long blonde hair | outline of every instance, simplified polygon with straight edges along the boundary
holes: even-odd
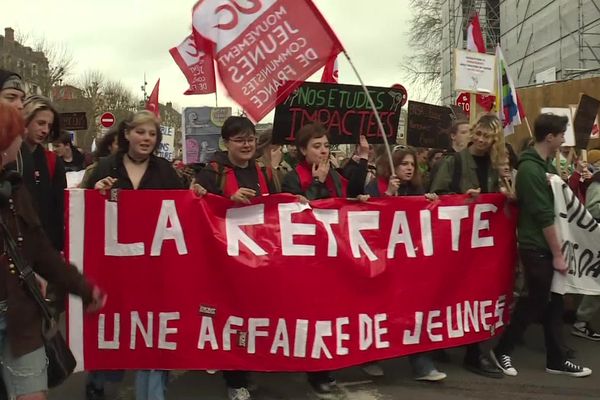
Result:
[[[494,114],[483,114],[471,128],[470,133],[472,139],[474,137],[476,132],[491,132],[493,136],[493,141],[490,150],[490,158],[491,164],[494,169],[498,169],[506,155],[506,151],[504,141],[504,134],[502,124],[498,117]]]

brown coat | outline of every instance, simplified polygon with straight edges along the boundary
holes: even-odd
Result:
[[[43,231],[24,185],[20,185],[14,192],[12,197],[15,204],[16,214],[24,240],[22,250],[23,257],[28,260],[34,271],[58,288],[80,296],[86,304],[92,301],[92,289],[75,267],[67,265],[58,251],[56,251]],[[0,284],[5,285],[5,292],[8,305],[7,317],[7,332],[8,340],[12,353],[16,357],[26,354],[42,346],[43,342],[41,334],[42,318],[38,305],[20,282],[18,276],[9,273],[6,257],[1,257],[0,262]],[[5,201],[0,201],[0,212],[4,221],[12,232],[14,241],[17,237],[16,222],[15,217]]]

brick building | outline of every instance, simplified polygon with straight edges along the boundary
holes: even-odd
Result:
[[[12,71],[21,75],[25,83],[28,94],[41,94],[40,86],[43,84],[43,77],[48,76],[49,70],[48,60],[43,52],[34,51],[31,47],[25,46],[15,40],[14,30],[10,27],[6,27],[4,36],[0,35],[0,68]]]

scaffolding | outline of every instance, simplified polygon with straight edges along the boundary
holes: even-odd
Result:
[[[454,48],[462,49],[466,47],[467,33],[467,26],[472,15],[476,12],[478,13],[486,47],[488,53],[493,53],[496,45],[500,39],[500,0],[442,0],[440,5],[442,9],[442,47],[441,52],[442,92],[442,104],[453,104],[456,96],[453,85],[453,66]]]
[[[596,75],[600,73],[600,0],[503,0],[500,7],[501,21],[501,43],[512,75],[518,87],[542,83],[541,76],[545,71],[552,71],[552,80],[565,80]]]

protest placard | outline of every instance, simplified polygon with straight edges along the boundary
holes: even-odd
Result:
[[[183,162],[187,164],[208,162],[219,149],[221,127],[226,119],[233,113],[231,107],[188,107],[183,110],[182,116],[183,122]]]
[[[471,93],[486,93],[490,94],[494,93],[497,84],[495,70],[496,56],[463,50],[459,49],[455,49],[454,90],[459,91],[465,91]]]
[[[412,101],[409,100],[408,111],[407,144],[411,146],[445,149],[449,147],[449,132],[451,128],[454,115],[452,109],[448,107]]]
[[[576,112],[573,117],[573,127],[575,138],[575,144],[578,149],[586,149],[590,138],[590,136],[600,108],[600,101],[588,95],[582,94]]]
[[[311,122],[321,122],[329,132],[331,144],[347,144],[358,143],[359,135],[364,134],[371,143],[383,143],[383,138],[378,128],[375,115],[369,104],[368,99],[362,87],[358,85],[347,85],[305,82],[289,95],[285,101],[277,106],[275,114],[273,130],[273,143],[294,143],[296,132],[303,126]],[[395,143],[400,116],[401,104],[403,99],[402,92],[397,89],[380,87],[367,87],[382,120],[389,143]]]

